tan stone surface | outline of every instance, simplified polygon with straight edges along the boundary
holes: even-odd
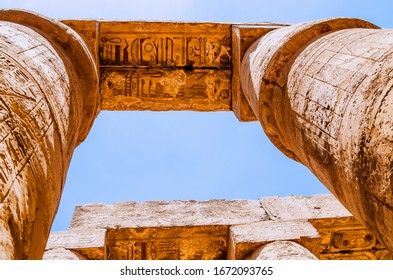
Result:
[[[85,40],[96,59],[100,68],[101,75],[100,88],[103,110],[151,110],[155,111],[180,110],[211,111],[231,111],[231,39],[230,24],[208,23],[145,22],[91,21],[65,20],[64,22],[78,32]]]
[[[138,228],[159,227],[178,226],[223,225],[227,225],[247,223],[263,221],[268,219],[264,209],[260,207],[259,201],[255,200],[242,200],[236,201],[212,200],[203,202],[191,201],[175,201],[171,202],[157,201],[145,202],[141,203],[135,202],[116,203],[112,205],[96,204],[92,204],[76,207],[70,226],[70,230],[81,229],[120,228]]]
[[[203,226],[181,227],[136,228],[130,229],[112,229],[107,231],[105,246],[106,259],[122,260],[219,260],[226,259],[228,232],[228,226],[220,226]]]
[[[238,225],[232,226],[230,230],[231,232],[232,238],[235,243],[244,243],[265,242],[269,242],[277,240],[297,240],[303,237],[316,238],[320,237],[317,231],[308,221],[264,221],[266,222],[248,224],[244,225]],[[259,230],[263,227],[263,231]]]
[[[42,257],[52,222],[58,206],[68,167],[74,148],[86,137],[98,110],[98,98],[97,91],[98,81],[93,62],[80,37],[65,25],[24,11],[7,11],[1,10],[0,16],[0,88],[0,259],[38,259]],[[72,48],[72,57],[67,57],[67,51]],[[81,63],[84,69],[78,69]]]
[[[57,248],[59,249],[53,249],[46,251],[45,252],[43,256],[43,260],[86,260],[86,258],[82,255],[76,252],[62,248]]]
[[[320,237],[318,231],[308,221],[305,220],[301,221],[267,221],[258,223],[230,226],[230,242],[228,250],[228,255],[230,259],[243,259],[260,246],[275,241],[286,241],[286,240],[299,242],[308,248],[313,251],[318,252],[319,242]]]
[[[262,198],[260,199],[261,205],[265,210],[271,220],[286,220],[309,219],[316,219],[331,218],[335,217],[339,218],[352,216],[335,197],[329,194],[320,194],[322,195],[304,196],[271,197]]]
[[[343,217],[341,218],[332,218],[309,220],[309,221],[318,231],[321,237],[320,244],[320,253],[319,258],[323,260],[336,259],[361,259],[366,260],[387,259],[391,259],[391,255],[384,245],[378,241],[375,235],[352,217]]]
[[[391,29],[381,30],[366,22],[354,19],[331,19],[286,27],[270,32],[264,36],[249,49],[242,66],[242,79],[243,89],[251,106],[272,142],[286,155],[306,165],[357,219],[369,227],[393,251],[392,172],[393,153],[392,106],[392,59],[393,33]]]
[[[292,115],[284,115],[277,112],[280,108],[287,109],[288,104],[280,100],[275,100],[280,96],[281,88],[285,86],[287,79],[286,75],[298,52],[306,45],[314,40],[334,31],[351,28],[377,28],[370,23],[356,19],[338,18],[339,19],[324,20],[293,25],[270,32],[255,42],[248,50],[242,62],[241,77],[241,82],[243,90],[252,109],[263,126],[265,132],[273,143],[284,153],[288,156],[296,160],[296,156],[289,149],[285,148],[285,143],[290,140],[283,137],[282,132],[276,130],[278,125],[286,125],[280,120],[286,118],[290,119]]]
[[[242,92],[240,82],[240,68],[241,60],[248,47],[263,34],[286,25],[274,23],[240,24],[197,23],[157,22],[143,22],[137,21],[123,22],[84,20],[63,20],[62,22],[74,29],[85,41],[100,68],[101,74],[101,93],[104,110],[142,110],[165,111],[169,110],[226,111],[232,110],[240,121],[255,121],[256,118]]]
[[[299,244],[295,242],[289,241],[275,241],[261,247],[254,251],[251,255],[246,258],[249,260],[318,260],[311,252],[304,247]]]
[[[93,58],[95,62],[97,68],[99,68],[100,63],[98,54],[99,46],[99,22],[95,20],[60,20],[60,22],[66,25],[72,29],[83,39]]]

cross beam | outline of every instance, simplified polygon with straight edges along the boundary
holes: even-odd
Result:
[[[243,25],[218,23],[191,23],[131,21],[127,22],[86,20],[64,20],[63,22],[77,32],[86,42],[100,71],[100,92],[103,110],[142,110],[163,111],[176,110],[211,111],[233,111],[240,121],[252,121],[257,120],[242,92],[240,84],[240,63],[243,56],[249,46],[260,37],[270,31],[286,25],[268,23]]]

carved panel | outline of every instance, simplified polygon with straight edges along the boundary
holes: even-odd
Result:
[[[365,259],[363,260],[372,259],[384,259],[390,257],[389,253],[370,231],[358,222],[352,217],[348,217],[344,218],[334,218],[313,220],[309,220],[317,229],[321,236],[320,259]]]
[[[102,110],[189,110],[204,111],[231,110],[231,55],[230,26],[226,24],[192,23],[123,22],[100,22],[100,35],[98,45],[98,53],[101,70],[101,84]]]
[[[39,110],[45,105],[40,101],[41,97],[36,94],[40,92],[39,86],[35,80],[26,69],[25,69],[12,57],[4,52],[0,51],[0,164],[1,168],[0,173],[0,204],[4,202],[10,192],[12,185],[21,171],[25,166],[35,147],[34,142],[31,136],[21,124],[23,118],[33,118],[38,112],[45,114]],[[51,118],[42,119],[37,116],[37,121],[32,119],[32,123],[37,122],[37,124],[44,126],[41,133],[45,133],[47,126],[46,122]],[[38,128],[32,125],[31,129]],[[28,116],[23,112],[29,112]]]
[[[181,260],[204,259],[214,260],[226,258],[228,226],[202,226],[200,227],[174,227],[152,228],[120,229],[112,229],[107,231],[105,249],[107,259],[140,260]]]
[[[181,23],[135,22],[100,22],[100,29],[99,56],[101,66],[127,66],[138,67],[142,66],[151,67],[179,67],[190,66],[199,68],[204,67],[210,67],[230,69],[231,65],[230,25],[226,24],[219,24],[207,23],[203,24]]]
[[[230,71],[202,70],[187,71],[180,69],[175,70],[153,69],[131,69],[129,70],[122,70],[104,71],[101,76],[102,108],[108,110],[192,110],[205,111],[230,110],[231,106],[231,90]]]

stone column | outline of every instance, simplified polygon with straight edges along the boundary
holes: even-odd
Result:
[[[343,204],[355,217],[369,227],[388,248],[393,252],[393,116],[392,112],[393,100],[393,30],[378,28],[369,23],[355,19],[338,18],[290,26],[269,33],[253,44],[248,51],[242,64],[242,86],[252,108],[270,139],[283,153],[307,166],[319,179]]]
[[[249,256],[248,255],[247,260],[318,260],[308,249],[297,243],[292,241],[275,241],[268,244],[261,246],[257,249]]]
[[[58,22],[25,11],[1,10],[0,15],[0,259],[38,259],[42,258],[49,233],[58,205],[64,184],[67,171],[74,149],[86,137],[99,110],[97,71],[93,60],[81,38],[69,28]]]

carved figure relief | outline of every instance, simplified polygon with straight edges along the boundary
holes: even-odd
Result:
[[[114,260],[116,259],[129,260],[177,260],[226,259],[227,235],[227,226],[201,226],[199,227],[183,227],[161,228],[112,229],[108,231],[106,237],[106,258]]]
[[[201,24],[190,27],[189,24],[173,23],[169,24],[163,23],[130,22],[126,23],[109,23],[100,23],[99,58],[101,72],[102,96],[102,108],[108,110],[189,110],[206,111],[231,110],[231,63],[230,30],[229,25],[219,24]]]
[[[137,70],[104,72],[101,78],[103,87],[102,96],[103,108],[110,110],[135,110],[152,109],[151,106],[164,110],[230,110],[231,100],[230,75],[229,71],[201,70],[196,70],[189,72],[181,69],[175,70],[149,70],[135,69]]]
[[[367,260],[384,259],[390,255],[387,249],[378,241],[373,233],[360,224],[352,217],[348,217],[344,218],[335,218],[312,220],[310,221],[317,229],[321,236],[320,259],[362,259]]]
[[[229,37],[225,35],[212,37],[198,36],[185,36],[182,34],[170,34],[162,36],[154,32],[150,35],[148,31],[141,37],[136,37],[132,34],[121,34],[117,36],[114,34],[103,34],[99,48],[100,66],[130,66],[171,67],[192,66],[197,67],[207,65],[226,68],[230,67],[230,49],[228,46]]]

